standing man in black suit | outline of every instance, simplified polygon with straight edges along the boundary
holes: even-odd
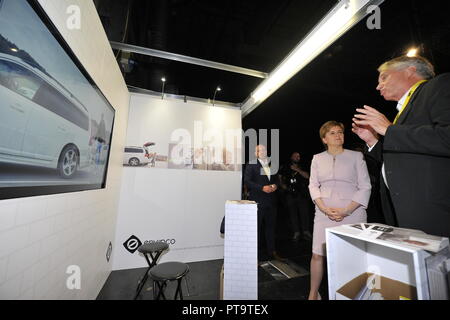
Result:
[[[450,236],[450,73],[435,76],[434,69],[431,63],[423,57],[412,57],[402,56],[386,62],[379,67],[378,89],[386,101],[397,101],[398,114],[392,124],[383,114],[368,106],[358,110],[353,120],[353,132],[366,142],[368,149],[368,154],[382,163],[381,195],[383,200],[383,209],[387,224],[407,228],[417,229],[439,236]]]
[[[269,258],[272,259],[282,260],[277,253],[275,249],[275,233],[277,206],[277,200],[275,192],[278,188],[279,183],[276,172],[271,172],[270,163],[269,159],[267,157],[267,151],[265,145],[258,145],[255,150],[255,154],[257,158],[257,164],[247,164],[244,176],[244,182],[248,189],[249,193],[249,200],[257,201],[258,213],[258,243],[260,243],[263,223],[268,254]]]

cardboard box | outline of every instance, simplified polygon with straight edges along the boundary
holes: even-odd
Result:
[[[417,300],[417,292],[416,287],[411,285],[384,277],[380,275],[380,289],[373,288],[372,292],[379,292],[383,296],[385,300],[403,300],[400,297],[406,298],[406,300]],[[368,278],[374,274],[371,273],[364,273],[355,278],[348,282],[336,291],[336,300],[352,300],[358,293],[367,283]]]

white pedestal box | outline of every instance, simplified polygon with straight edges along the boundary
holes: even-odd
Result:
[[[257,204],[252,201],[227,201],[225,211],[225,235],[224,258],[224,289],[223,300],[258,300],[257,247],[258,238],[257,229]]]
[[[355,296],[346,296],[342,290],[353,291],[357,285],[355,281],[365,281],[364,274],[370,273],[379,275],[383,278],[379,282],[398,287],[393,290],[395,291],[402,287],[403,293],[412,287],[413,295],[412,299],[426,300],[430,299],[430,293],[427,272],[426,260],[432,254],[422,249],[417,249],[410,246],[374,239],[361,235],[361,230],[352,229],[347,226],[340,226],[326,229],[328,280],[329,300],[350,300]],[[387,296],[393,293],[389,292]]]

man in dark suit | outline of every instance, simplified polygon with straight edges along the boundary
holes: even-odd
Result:
[[[379,67],[378,89],[386,101],[398,101],[397,108],[399,112],[393,123],[377,110],[368,106],[358,110],[353,120],[353,132],[366,142],[368,149],[368,154],[382,163],[381,195],[383,200],[383,209],[387,224],[406,228],[417,229],[439,236],[450,236],[450,74],[443,74],[435,77],[434,68],[426,58],[402,56],[386,62]]]
[[[275,232],[277,205],[276,191],[279,184],[276,172],[271,172],[269,159],[267,157],[266,147],[263,145],[258,145],[255,150],[255,154],[257,158],[257,164],[247,164],[244,176],[244,182],[248,189],[249,195],[248,199],[256,202],[258,209],[258,242],[260,242],[263,223],[268,255],[270,259],[275,259],[282,260],[277,253],[275,249]],[[261,258],[261,252],[257,255]]]

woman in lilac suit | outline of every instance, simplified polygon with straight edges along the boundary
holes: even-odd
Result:
[[[334,121],[327,121],[320,129],[320,137],[327,150],[315,155],[312,159],[309,189],[311,197],[315,204],[315,214],[313,240],[313,253],[311,261],[311,284],[309,296],[309,300],[321,299],[318,291],[323,275],[324,256],[326,256],[325,243],[325,229],[339,225],[366,222],[366,208],[370,197],[371,187],[368,171],[362,153],[348,150],[343,148],[344,138],[344,124]]]

